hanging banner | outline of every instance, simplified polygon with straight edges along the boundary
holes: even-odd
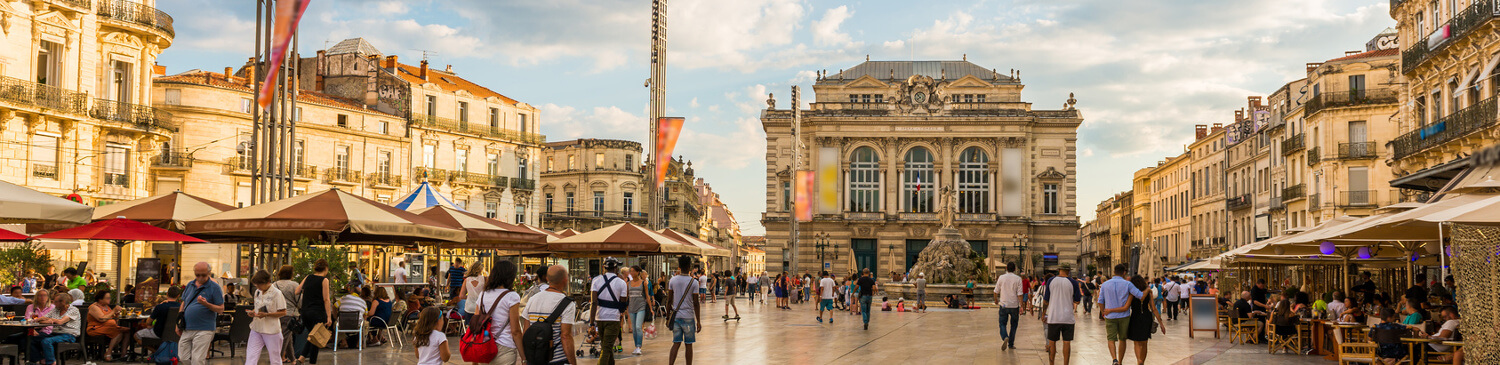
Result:
[[[839,152],[837,147],[819,147],[816,166],[817,202],[817,213],[822,214],[838,214],[840,205],[838,201],[839,183]]]
[[[683,117],[660,117],[657,122],[657,127],[656,144],[653,156],[656,162],[655,170],[656,178],[656,188],[660,189],[664,184],[667,169],[676,143],[685,120]]]
[[[257,99],[258,106],[263,109],[268,107],[277,88],[276,83],[279,71],[288,53],[288,47],[300,20],[312,0],[279,0],[277,5],[274,23],[274,31],[269,62],[265,66],[267,71]]]
[[[794,179],[794,213],[798,221],[811,221],[814,213],[813,200],[813,191],[815,179],[814,171],[803,170],[795,172]]]

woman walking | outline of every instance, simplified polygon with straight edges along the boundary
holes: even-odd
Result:
[[[277,280],[272,285],[283,297],[286,310],[286,314],[279,318],[280,333],[286,334],[295,332],[296,328],[295,324],[299,321],[299,305],[300,301],[297,292],[299,284],[292,280],[295,271],[291,265],[283,265],[277,271]],[[295,358],[298,352],[293,345],[294,341],[288,341],[284,337],[280,351],[282,362],[288,363]]]
[[[641,355],[641,350],[644,332],[642,327],[648,310],[655,306],[653,297],[645,295],[648,281],[645,273],[640,266],[632,266],[630,270],[630,279],[627,283],[629,303],[626,312],[631,324],[630,330],[633,336],[635,347],[633,354],[637,356]]]
[[[478,311],[470,297],[477,296],[477,294],[485,284],[485,279],[481,276],[481,264],[479,260],[475,260],[466,271],[467,276],[462,282],[459,294],[456,298],[458,307],[461,308],[460,315],[466,323],[472,315]]]
[[[477,312],[490,312],[490,325],[489,332],[496,342],[498,353],[488,364],[515,364],[523,355],[518,349],[523,331],[520,321],[520,295],[512,290],[518,266],[507,260],[496,260],[482,288],[483,292],[470,295],[475,302]]]
[[[250,325],[251,330],[246,349],[246,365],[257,365],[262,349],[268,354],[270,364],[276,364],[281,363],[283,359],[280,352],[284,338],[281,331],[280,320],[287,312],[287,306],[283,294],[272,285],[271,276],[267,271],[261,270],[252,276],[251,283],[255,288],[254,299],[254,308],[246,310],[253,319]]]
[[[1159,326],[1162,333],[1166,334],[1166,328],[1153,304],[1156,295],[1150,291],[1145,278],[1138,275],[1131,277],[1131,283],[1145,294],[1139,299],[1132,299],[1126,307],[1112,308],[1105,311],[1106,313],[1130,310],[1130,323],[1127,329],[1127,338],[1133,342],[1138,365],[1144,365],[1148,352],[1148,343],[1154,330],[1153,326]]]
[[[311,331],[319,325],[330,325],[333,321],[333,303],[330,299],[330,285],[327,278],[328,266],[326,259],[318,259],[314,264],[314,273],[304,278],[297,291],[300,296],[301,327],[297,335],[297,343],[301,348],[296,363],[300,364],[305,363],[316,364],[319,353],[320,347],[309,344],[307,338]]]

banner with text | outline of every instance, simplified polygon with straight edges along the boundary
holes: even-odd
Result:
[[[257,103],[260,108],[264,109],[269,106],[274,92],[278,89],[276,81],[282,64],[286,59],[289,44],[301,18],[312,0],[283,0],[277,2],[271,52],[269,61],[266,65],[266,77],[257,96]]]
[[[656,163],[655,169],[656,181],[656,188],[660,189],[664,184],[667,169],[672,158],[671,157],[683,125],[685,120],[683,117],[660,117],[657,122],[657,129],[656,144],[653,157]]]
[[[839,184],[839,150],[835,147],[820,147],[818,151],[816,169],[817,198],[816,202],[818,214],[839,214],[840,205],[838,200]]]
[[[794,204],[795,218],[799,221],[811,221],[813,218],[814,211],[812,194],[815,180],[814,171],[801,170],[795,172],[793,185],[795,199]]]

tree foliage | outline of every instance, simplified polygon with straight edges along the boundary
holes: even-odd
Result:
[[[34,241],[27,241],[8,245],[0,249],[0,267],[6,268],[0,271],[0,283],[17,283],[19,278],[29,269],[37,273],[43,273],[52,266],[50,255],[46,249]]]
[[[352,247],[346,244],[325,242],[320,240],[311,240],[303,238],[297,241],[297,246],[292,256],[291,264],[294,268],[295,276],[293,280],[299,282],[305,277],[313,273],[314,263],[319,259],[326,259],[328,266],[328,277],[332,291],[337,292],[348,282],[352,263],[349,257],[354,251]]]

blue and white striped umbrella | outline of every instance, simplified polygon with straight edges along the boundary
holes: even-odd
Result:
[[[435,206],[444,206],[462,211],[464,210],[459,207],[431,186],[426,182],[422,182],[412,193],[399,200],[393,207],[407,211],[412,211]]]

